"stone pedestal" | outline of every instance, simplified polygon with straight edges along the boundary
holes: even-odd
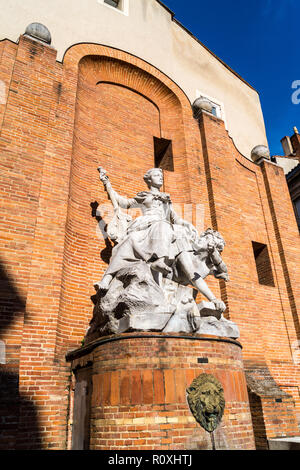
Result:
[[[121,335],[102,338],[68,354],[67,360],[72,362],[72,369],[77,380],[77,400],[75,388],[75,398],[73,430],[73,448],[86,448],[100,450],[163,450],[185,450],[212,449],[211,435],[197,423],[187,403],[186,390],[197,376],[204,373],[213,375],[222,383],[226,403],[222,422],[214,434],[216,449],[255,449],[247,389],[243,367],[241,345],[237,341],[213,336],[152,333],[127,333]],[[82,389],[88,390],[85,394],[81,394]]]

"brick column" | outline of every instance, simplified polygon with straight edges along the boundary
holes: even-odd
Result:
[[[24,279],[22,287],[26,297],[26,308],[20,346],[20,355],[18,400],[20,405],[17,448],[64,448],[66,437],[67,394],[66,387],[66,364],[62,369],[54,359],[57,322],[60,296],[62,266],[69,185],[74,101],[72,106],[72,80],[69,81],[69,89],[62,85],[64,77],[61,65],[56,62],[56,52],[52,47],[26,36],[21,36],[17,49],[3,123],[0,143],[7,163],[7,176],[12,187],[11,232],[15,246],[20,243],[20,250],[14,253],[16,264],[13,274],[17,282]]]
[[[227,306],[226,316],[238,324],[241,331],[241,343],[247,343],[247,354],[254,356],[263,362],[263,343],[260,332],[260,323],[256,312],[257,308],[257,302],[254,296],[252,279],[256,277],[255,267],[253,261],[253,254],[250,242],[247,238],[242,217],[244,203],[240,197],[242,180],[238,171],[236,159],[238,153],[227,133],[223,121],[203,111],[199,119],[199,126],[201,137],[211,216],[213,228],[222,234],[226,242],[223,258],[228,265],[230,281],[227,285],[224,281],[219,281],[223,300]],[[254,345],[253,340],[254,335],[256,340]]]
[[[288,425],[281,428],[289,435],[298,433],[295,417],[295,410],[291,406],[291,397],[287,396],[280,405],[275,401],[282,396],[282,389],[294,398],[299,406],[299,394],[297,397],[297,385],[299,381],[298,369],[293,360],[293,347],[298,345],[299,323],[297,311],[299,300],[299,252],[299,236],[289,195],[283,172],[274,164],[266,162],[260,167],[240,155],[230,139],[222,121],[207,113],[202,111],[199,121],[212,219],[214,226],[224,237],[227,243],[224,252],[224,259],[229,269],[230,283],[221,285],[223,299],[228,306],[227,315],[239,325],[244,352],[245,369],[261,384],[261,393],[268,395],[268,387],[272,384],[273,392],[271,399],[262,400],[262,410],[265,422],[266,437],[273,437],[278,431],[275,415],[280,407],[280,414]],[[258,242],[268,246],[271,268],[274,278],[274,284],[264,285],[259,281],[251,242]]]
[[[283,170],[283,169],[265,160],[262,164],[262,171],[270,209],[279,253],[283,271],[292,316],[290,316],[289,327],[290,338],[292,342],[300,340],[300,287],[299,283],[300,275],[300,238],[292,204]]]

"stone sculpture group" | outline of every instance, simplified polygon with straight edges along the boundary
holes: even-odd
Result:
[[[149,190],[138,193],[133,199],[121,196],[113,189],[105,169],[98,167],[100,179],[113,205],[114,215],[107,228],[108,237],[115,243],[109,265],[101,281],[95,284],[96,292],[94,314],[87,335],[87,340],[91,341],[101,336],[124,333],[130,331],[157,331],[167,333],[187,333],[210,334],[234,338],[240,337],[237,326],[223,317],[226,307],[222,300],[217,299],[204,280],[211,274],[218,279],[229,280],[227,268],[221,256],[225,243],[223,237],[216,231],[208,229],[200,235],[192,224],[179,217],[174,211],[170,195],[159,191],[163,184],[163,171],[157,167],[150,170],[143,176]],[[143,214],[133,220],[123,209],[140,208]],[[198,291],[208,300],[197,304],[194,299]]]

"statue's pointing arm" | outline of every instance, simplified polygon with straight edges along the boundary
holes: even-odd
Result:
[[[211,261],[213,262],[214,266],[214,276],[218,279],[223,279],[227,282],[229,280],[228,271],[227,267],[220,254],[215,248],[210,254]]]
[[[113,189],[108,176],[107,175],[106,170],[105,170],[101,167],[98,168],[100,180],[103,184],[105,189],[107,192],[109,197],[112,202],[115,210],[119,207],[120,207],[124,209],[132,208],[136,203],[135,199],[131,198],[129,199],[125,197],[120,195]]]

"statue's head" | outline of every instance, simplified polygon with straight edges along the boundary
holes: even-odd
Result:
[[[144,176],[144,180],[149,188],[152,186],[159,188],[163,185],[163,172],[161,169],[157,168],[153,168],[149,170],[148,170],[146,174]]]
[[[204,238],[209,242],[214,245],[219,252],[223,251],[226,244],[224,239],[220,233],[210,228],[204,232],[200,235],[200,239]]]
[[[192,384],[187,390],[187,398],[189,406],[197,422],[208,432],[212,432],[217,428],[221,421],[223,416],[225,405],[224,392],[221,384],[213,375],[203,374],[193,380]]]

